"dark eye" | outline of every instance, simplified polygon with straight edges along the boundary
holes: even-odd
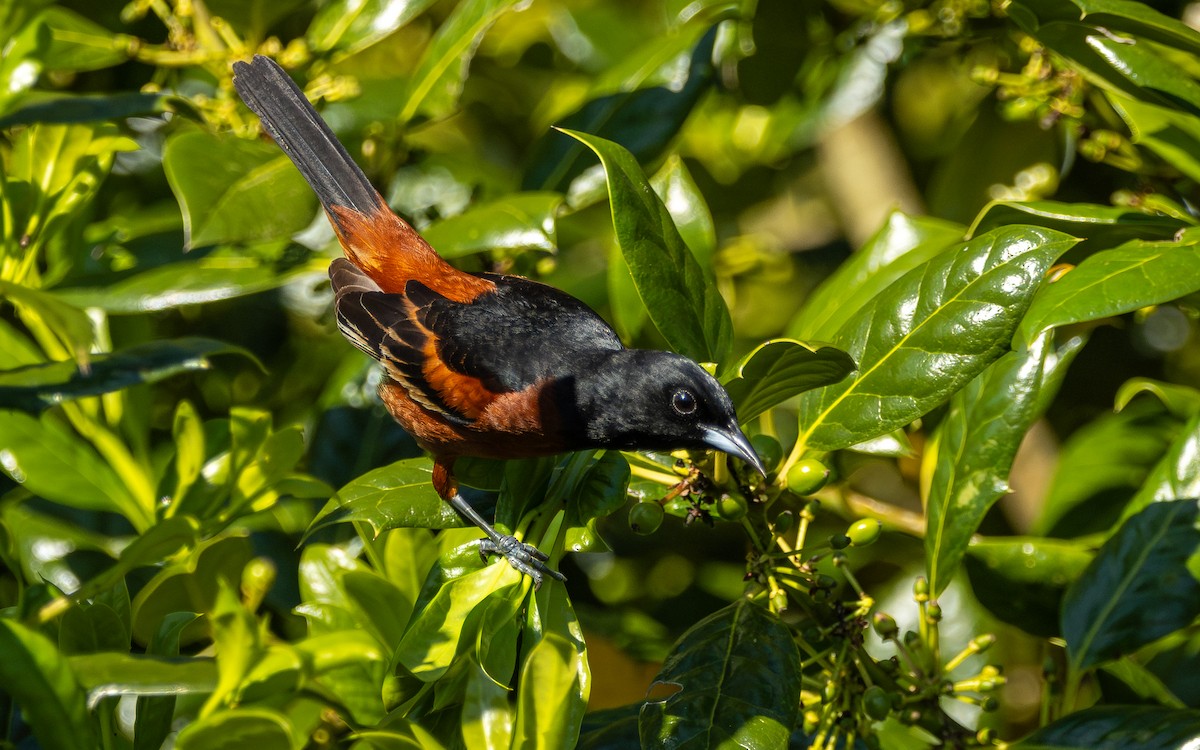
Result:
[[[681,389],[673,393],[671,403],[673,408],[678,414],[686,416],[695,412],[697,407],[697,402],[695,396],[688,390]]]

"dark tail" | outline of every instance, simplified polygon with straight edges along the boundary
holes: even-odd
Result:
[[[298,87],[279,65],[267,57],[256,55],[251,62],[234,62],[234,85],[242,99],[261,119],[268,133],[295,164],[314,190],[328,214],[337,221],[332,206],[341,206],[366,215],[374,214],[384,205],[381,197]]]

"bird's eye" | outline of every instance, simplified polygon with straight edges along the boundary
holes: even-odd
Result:
[[[671,403],[674,410],[679,414],[684,416],[689,415],[695,412],[697,407],[697,402],[695,396],[689,391],[685,389],[681,389],[674,392]]]

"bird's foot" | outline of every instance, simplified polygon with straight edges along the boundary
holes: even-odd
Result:
[[[547,555],[532,545],[523,543],[511,535],[497,534],[496,538],[483,539],[480,544],[480,553],[486,562],[489,555],[494,554],[503,555],[514,569],[530,577],[536,589],[540,588],[545,574],[557,580],[566,582],[563,574],[548,567],[545,563],[548,559]]]

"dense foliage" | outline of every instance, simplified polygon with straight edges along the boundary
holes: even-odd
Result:
[[[1200,35],[1179,18],[1196,7],[1113,0],[698,0],[131,0],[0,0],[0,469],[0,701],[6,744],[37,748],[612,747],[887,747],[964,746],[1182,748],[1200,742],[1200,388]],[[487,516],[544,550],[569,579],[534,588],[503,561],[481,561],[477,538],[430,489],[431,464],[377,403],[378,369],[336,334],[324,272],[339,249],[307,186],[232,92],[230,63],[257,52],[277,58],[303,86],[392,205],[458,266],[541,278],[593,304],[632,346],[668,348],[713,365],[770,472],[765,480],[721,455],[585,453],[531,461],[463,463],[460,477]]]

